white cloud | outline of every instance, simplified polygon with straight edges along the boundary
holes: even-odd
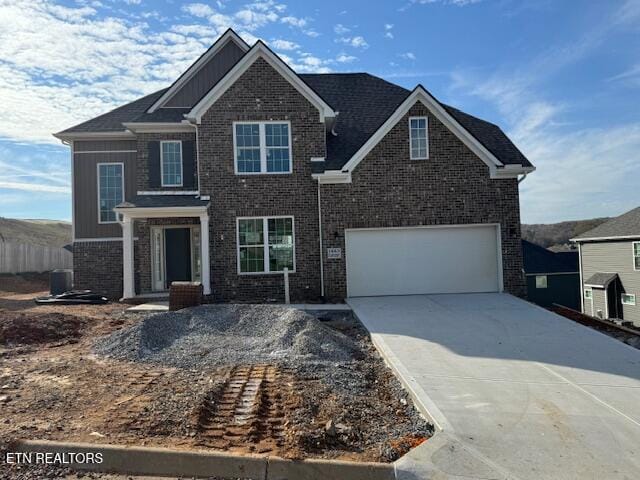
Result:
[[[399,55],[402,58],[408,60],[415,60],[416,58],[415,54],[411,52],[406,52]]]
[[[394,37],[392,30],[394,26],[393,24],[385,24],[384,27],[385,32],[384,34],[385,38],[393,39]]]
[[[282,23],[301,28],[306,26],[307,25],[307,21],[305,19],[292,16],[286,16],[279,19]]]
[[[342,24],[336,24],[334,27],[334,32],[339,35],[342,35],[350,31],[350,29],[346,27]]]
[[[349,55],[342,53],[343,54],[339,54],[336,58],[336,61],[340,63],[350,63],[358,59],[357,58],[357,57],[350,55]]]
[[[10,189],[26,191],[33,192],[45,192],[54,193],[69,194],[72,188],[68,187],[54,186],[45,184],[29,183],[15,182],[7,181],[3,181],[0,177],[0,188],[6,189]]]
[[[296,43],[291,41],[280,39],[274,39],[269,42],[269,46],[277,50],[290,51],[299,49],[301,47]]]
[[[343,37],[336,39],[336,41],[344,44],[349,45],[355,48],[361,48],[365,49],[369,46],[364,37],[360,36],[356,36],[352,37]]]
[[[193,4],[188,4],[182,7],[183,11],[184,11],[192,15],[197,17],[204,18],[213,15],[214,11],[209,5],[201,3],[191,3]]]
[[[608,79],[610,81],[615,82],[619,82],[623,83],[628,86],[635,87],[640,87],[640,64],[637,64],[623,72]]]

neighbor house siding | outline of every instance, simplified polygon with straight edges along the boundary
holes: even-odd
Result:
[[[233,41],[229,41],[225,46],[216,53],[214,57],[207,62],[166,104],[167,107],[192,107],[227,73],[244,54],[244,51]]]
[[[240,301],[284,300],[283,274],[238,275],[237,267],[236,217],[272,216],[285,215],[294,217],[295,237],[296,271],[290,275],[291,299],[295,301],[318,298],[320,294],[319,238],[317,198],[317,184],[312,178],[310,157],[325,157],[325,126],[320,122],[317,109],[263,59],[259,58],[247,70],[216,102],[204,115],[199,130],[200,176],[201,194],[211,196],[210,220],[211,282],[215,300]],[[287,120],[291,122],[292,156],[292,174],[238,175],[234,174],[233,121],[249,121],[268,120]]]
[[[489,223],[500,223],[504,287],[507,292],[520,296],[524,296],[525,288],[522,266],[518,184],[516,179],[491,180],[488,166],[476,156],[421,103],[417,103],[409,111],[373,149],[352,172],[352,184],[321,185],[325,279],[326,296],[330,298],[342,298],[346,296],[345,252],[340,259],[326,259],[326,248],[337,247],[345,250],[345,228],[370,228]],[[410,160],[408,122],[410,116],[428,116],[429,160]],[[465,268],[461,264],[451,268]]]
[[[554,273],[546,274],[547,280],[547,288],[536,288],[536,276],[545,274],[532,274],[526,276],[527,282],[527,299],[532,302],[544,307],[551,307],[554,303],[568,307],[576,310],[580,310],[580,281],[578,273]]]
[[[125,189],[125,199],[129,199],[135,195],[136,185],[136,141],[75,141],[73,148],[73,183],[74,195],[73,202],[75,239],[90,238],[104,238],[121,237],[122,231],[119,224],[99,224],[98,211],[97,167],[98,163],[124,163]]]
[[[618,293],[636,294],[636,306],[622,305],[623,319],[633,321],[636,325],[640,325],[640,308],[639,304],[640,296],[640,271],[634,271],[632,247],[632,241],[613,241],[609,242],[587,242],[581,244],[582,277],[584,282],[596,272],[608,272],[617,273],[620,281]],[[604,303],[594,302],[594,308],[605,312]],[[590,313],[588,303],[585,299],[585,313]]]

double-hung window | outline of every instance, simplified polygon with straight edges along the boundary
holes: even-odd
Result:
[[[632,245],[633,250],[633,254],[634,270],[640,271],[640,242],[633,242]]]
[[[118,220],[115,211],[113,210],[115,206],[123,202],[124,198],[124,163],[100,163],[97,165],[98,171],[98,195],[99,223],[114,223]]]
[[[161,185],[164,187],[178,187],[183,185],[182,143],[181,141],[161,141]]]
[[[241,274],[282,272],[286,267],[291,272],[295,271],[295,258],[294,225],[293,217],[259,217],[257,218],[239,218],[237,226],[238,230],[238,270]]]
[[[427,117],[409,117],[410,149],[410,160],[417,160],[428,159],[429,155],[428,140],[428,121]]]
[[[234,122],[234,141],[235,171],[239,174],[282,173],[292,173],[291,129],[289,122],[268,121],[270,122]]]

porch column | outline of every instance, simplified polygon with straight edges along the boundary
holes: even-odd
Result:
[[[125,215],[121,224],[122,225],[123,239],[123,299],[131,298],[135,297],[134,277],[133,248],[133,221],[131,217]]]
[[[203,293],[207,295],[211,294],[210,277],[210,269],[209,244],[209,218],[207,214],[200,214],[201,248],[201,277],[203,288]]]

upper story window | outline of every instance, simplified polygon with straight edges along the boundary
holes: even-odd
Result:
[[[633,242],[632,246],[633,250],[633,254],[634,270],[640,270],[640,242]]]
[[[428,159],[429,154],[428,143],[428,121],[427,117],[410,117],[409,120],[410,142],[410,159],[413,160]]]
[[[98,196],[99,218],[99,223],[113,223],[117,222],[117,216],[113,209],[117,205],[124,201],[124,163],[100,163],[97,165],[98,171]]]
[[[161,141],[161,186],[166,187],[174,187],[183,185],[183,173],[182,150],[182,141]]]
[[[284,173],[291,173],[292,169],[291,134],[290,122],[268,121],[270,122],[234,122],[234,131],[235,172],[239,174]]]

